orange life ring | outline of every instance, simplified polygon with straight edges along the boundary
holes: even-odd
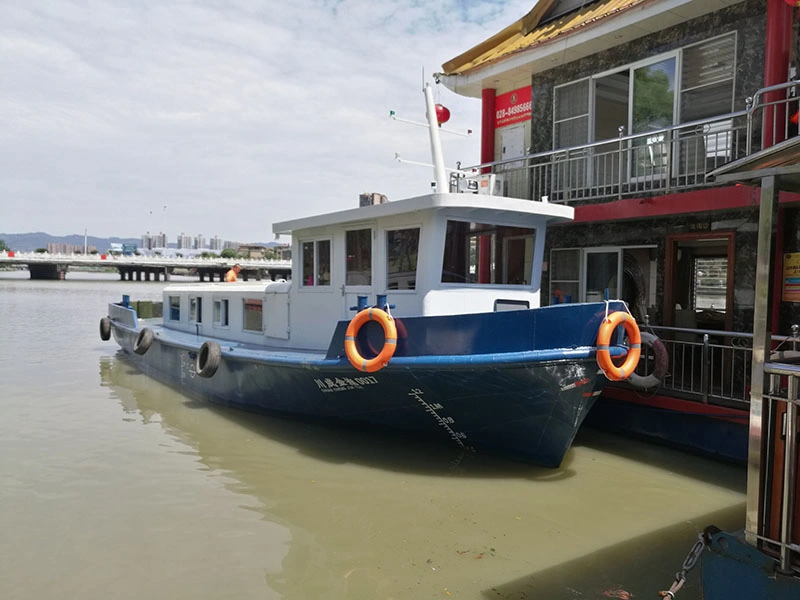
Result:
[[[393,319],[388,313],[378,308],[366,308],[358,313],[351,321],[346,331],[344,345],[347,358],[356,369],[366,372],[375,372],[385,367],[395,353],[397,342],[397,329]],[[385,338],[384,345],[380,353],[374,358],[367,360],[360,355],[356,347],[355,339],[362,326],[370,320],[376,321],[382,326]]]
[[[638,364],[641,352],[641,333],[635,320],[629,313],[622,311],[615,311],[606,317],[600,326],[597,338],[597,347],[596,356],[598,364],[610,381],[619,381],[627,379],[634,371]],[[619,325],[623,326],[628,335],[630,343],[626,361],[619,367],[613,364],[609,350],[609,346],[612,334]]]

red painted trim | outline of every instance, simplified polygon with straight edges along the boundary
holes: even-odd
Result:
[[[496,90],[492,88],[482,90],[482,106],[481,129],[481,163],[488,163],[495,161],[495,112]],[[490,172],[489,167],[483,171]]]
[[[787,81],[790,61],[793,19],[793,8],[784,0],[767,0],[765,59],[764,74],[764,86],[766,87]],[[765,123],[785,123],[786,106],[782,104],[771,107],[766,107],[764,111]],[[776,131],[771,127],[764,127],[762,138],[762,147],[767,147],[784,140],[784,132],[782,126]],[[764,101],[768,102],[780,99],[780,93],[765,94]]]
[[[575,217],[572,223],[583,223],[645,218],[755,207],[759,206],[760,188],[746,185],[737,185],[725,187],[711,188],[648,198],[633,198],[604,203],[598,203],[575,207]],[[800,194],[781,192],[779,196],[779,204],[800,202]]]
[[[749,411],[725,407],[698,402],[657,395],[642,395],[634,390],[607,386],[602,391],[602,396],[613,399],[633,404],[683,413],[701,414],[712,418],[745,424],[749,423]]]

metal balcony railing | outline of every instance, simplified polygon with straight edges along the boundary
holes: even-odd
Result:
[[[746,99],[746,109],[709,118],[626,136],[622,125],[618,128],[620,137],[468,167],[461,172],[476,174],[491,171],[503,180],[504,195],[543,201],[566,203],[609,200],[632,196],[643,196],[714,185],[706,181],[706,173],[726,163],[761,149],[764,131],[771,141],[784,139],[790,135],[795,124],[790,119],[797,111],[798,100],[794,93],[800,82],[792,81],[758,90],[752,97]]]
[[[736,332],[656,326],[644,326],[644,329],[652,332],[659,337],[666,347],[669,359],[668,370],[663,382],[656,391],[671,396],[731,407],[746,409],[749,404],[753,334]],[[795,327],[793,336],[772,336],[773,353],[776,361],[795,360],[800,364],[800,329]],[[637,372],[642,375],[653,372],[655,356],[645,345]]]

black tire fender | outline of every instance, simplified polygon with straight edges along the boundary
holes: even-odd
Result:
[[[658,387],[662,382],[668,371],[669,358],[667,349],[662,340],[649,332],[641,331],[641,345],[649,347],[654,356],[654,365],[652,374],[644,376],[639,375],[634,372],[627,380],[633,387],[644,390]]]
[[[201,347],[196,357],[195,366],[196,373],[201,377],[208,378],[212,377],[216,372],[221,362],[221,349],[218,343],[213,341],[205,341]]]
[[[99,327],[100,337],[102,341],[106,341],[110,339],[111,333],[111,321],[108,317],[104,317],[100,319]]]
[[[144,328],[140,330],[134,343],[133,348],[134,353],[140,355],[144,355],[149,349],[154,339],[153,331],[149,328]]]

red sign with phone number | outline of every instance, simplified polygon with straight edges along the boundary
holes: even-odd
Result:
[[[495,127],[502,127],[531,119],[532,96],[531,87],[529,86],[496,96],[495,103],[496,120]]]

